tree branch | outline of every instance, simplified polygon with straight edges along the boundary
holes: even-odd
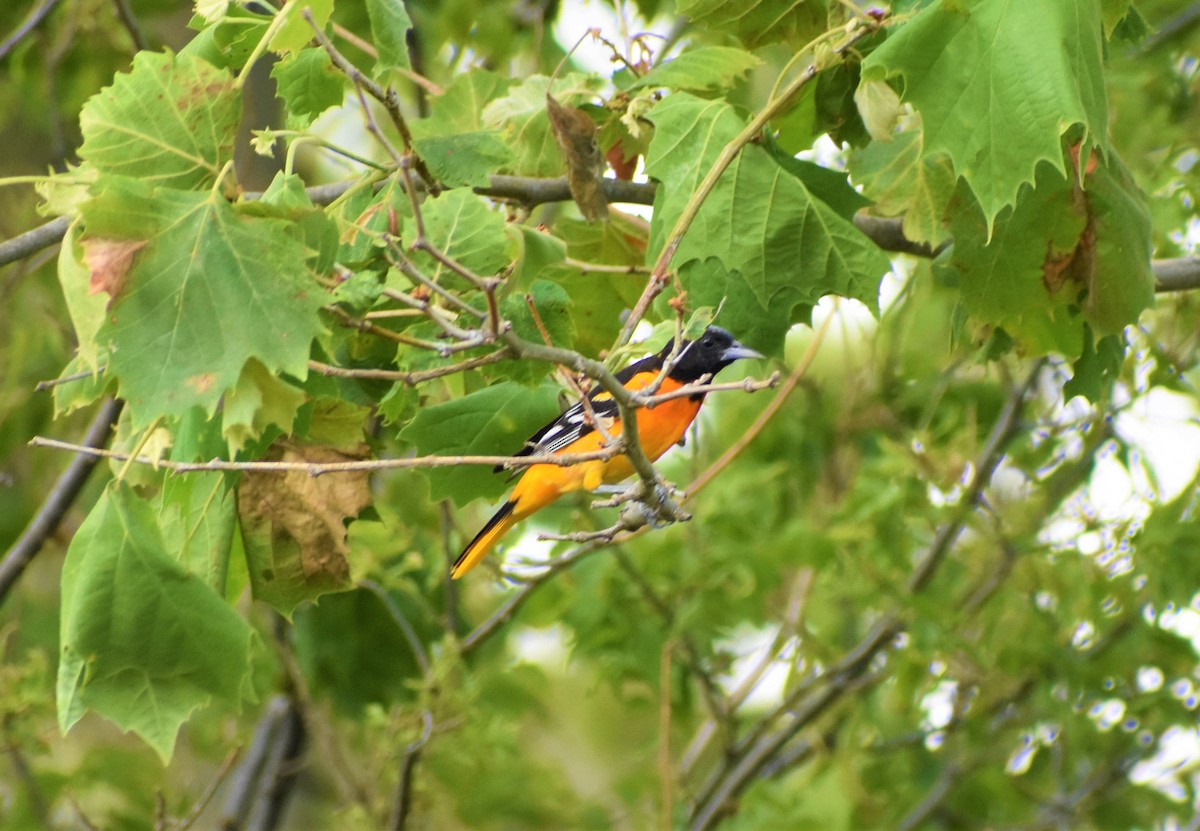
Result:
[[[474,188],[477,194],[517,202],[530,207],[545,203],[567,201],[571,199],[565,178],[548,179],[493,175],[489,186]],[[904,236],[900,219],[878,217],[860,212],[853,220],[857,228],[883,250],[926,257],[939,253],[925,244],[911,241]],[[59,217],[22,234],[0,243],[0,267],[16,261],[61,242],[71,222],[70,217]],[[1155,293],[1162,293],[1200,289],[1200,256],[1152,260],[1151,265],[1155,280]],[[604,179],[601,186],[610,203],[653,204],[657,183]],[[315,205],[328,205],[361,183],[358,179],[306,188],[306,194]],[[241,197],[252,202],[262,197],[261,192],[247,192]]]
[[[860,682],[874,659],[903,629],[902,609],[893,609],[877,619],[863,639],[839,661],[795,686],[773,711],[761,719],[735,747],[704,785],[691,813],[690,826],[694,831],[705,831],[721,818],[750,783],[790,740]],[[908,594],[915,595],[926,587],[958,537],[971,511],[977,507],[983,490],[1003,456],[1003,450],[1016,434],[1017,418],[1026,396],[1035,381],[1043,362],[1037,361],[1024,382],[1012,391],[975,465],[976,477],[962,501],[962,506],[938,531],[932,544],[918,562],[907,584]]]
[[[3,61],[16,45],[44,21],[57,5],[60,0],[44,0],[40,4],[31,9],[24,20],[18,26],[10,36],[0,43],[0,61]]]
[[[0,603],[1,605],[25,569],[56,529],[79,494],[100,457],[99,452],[107,444],[122,407],[120,400],[108,399],[101,406],[89,427],[82,444],[74,447],[78,454],[59,478],[39,510],[22,535],[9,550],[0,565]]]

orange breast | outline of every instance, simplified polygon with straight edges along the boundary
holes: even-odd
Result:
[[[620,482],[634,473],[634,468],[626,456],[622,455],[606,461],[596,460],[569,466],[534,465],[521,477],[510,498],[515,502],[513,514],[516,519],[524,518],[568,492],[594,489],[600,485]],[[654,461],[681,440],[699,411],[701,401],[680,398],[662,403],[651,409],[640,409],[637,414],[638,430],[641,446],[648,458]],[[603,432],[596,430],[584,436],[563,452],[582,453],[601,450],[606,442]],[[679,387],[679,383],[666,379],[659,392],[666,392]],[[614,438],[620,435],[621,425],[618,420],[608,431]],[[654,379],[649,375],[642,384],[631,383],[629,388],[637,390]]]

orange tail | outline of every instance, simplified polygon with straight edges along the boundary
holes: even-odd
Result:
[[[491,550],[500,539],[519,519],[512,515],[516,504],[515,500],[509,500],[491,518],[460,555],[451,568],[451,578],[458,579],[476,566]]]

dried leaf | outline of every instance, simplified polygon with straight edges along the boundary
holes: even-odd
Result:
[[[124,289],[134,257],[147,244],[147,240],[118,240],[98,238],[84,238],[81,243],[85,263],[90,273],[89,294],[93,295],[103,292],[107,293],[113,300],[117,299]]]
[[[304,469],[279,472],[248,472],[239,484],[238,501],[247,547],[254,596],[289,614],[296,604],[325,592],[348,588],[350,575],[345,520],[354,517],[371,502],[367,471],[339,472],[313,476]],[[281,445],[270,456],[285,462],[321,464],[352,461],[366,457],[365,445],[346,451],[324,446]]]
[[[597,143],[597,127],[594,121],[578,109],[559,104],[548,92],[546,96],[548,116],[556,139],[566,159],[568,167],[567,180],[572,197],[587,220],[590,222],[607,219],[607,200],[602,189],[603,174],[605,162]]]

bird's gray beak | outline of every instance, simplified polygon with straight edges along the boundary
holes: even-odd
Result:
[[[735,341],[721,353],[721,358],[723,362],[732,362],[740,359],[763,358],[763,355]]]

